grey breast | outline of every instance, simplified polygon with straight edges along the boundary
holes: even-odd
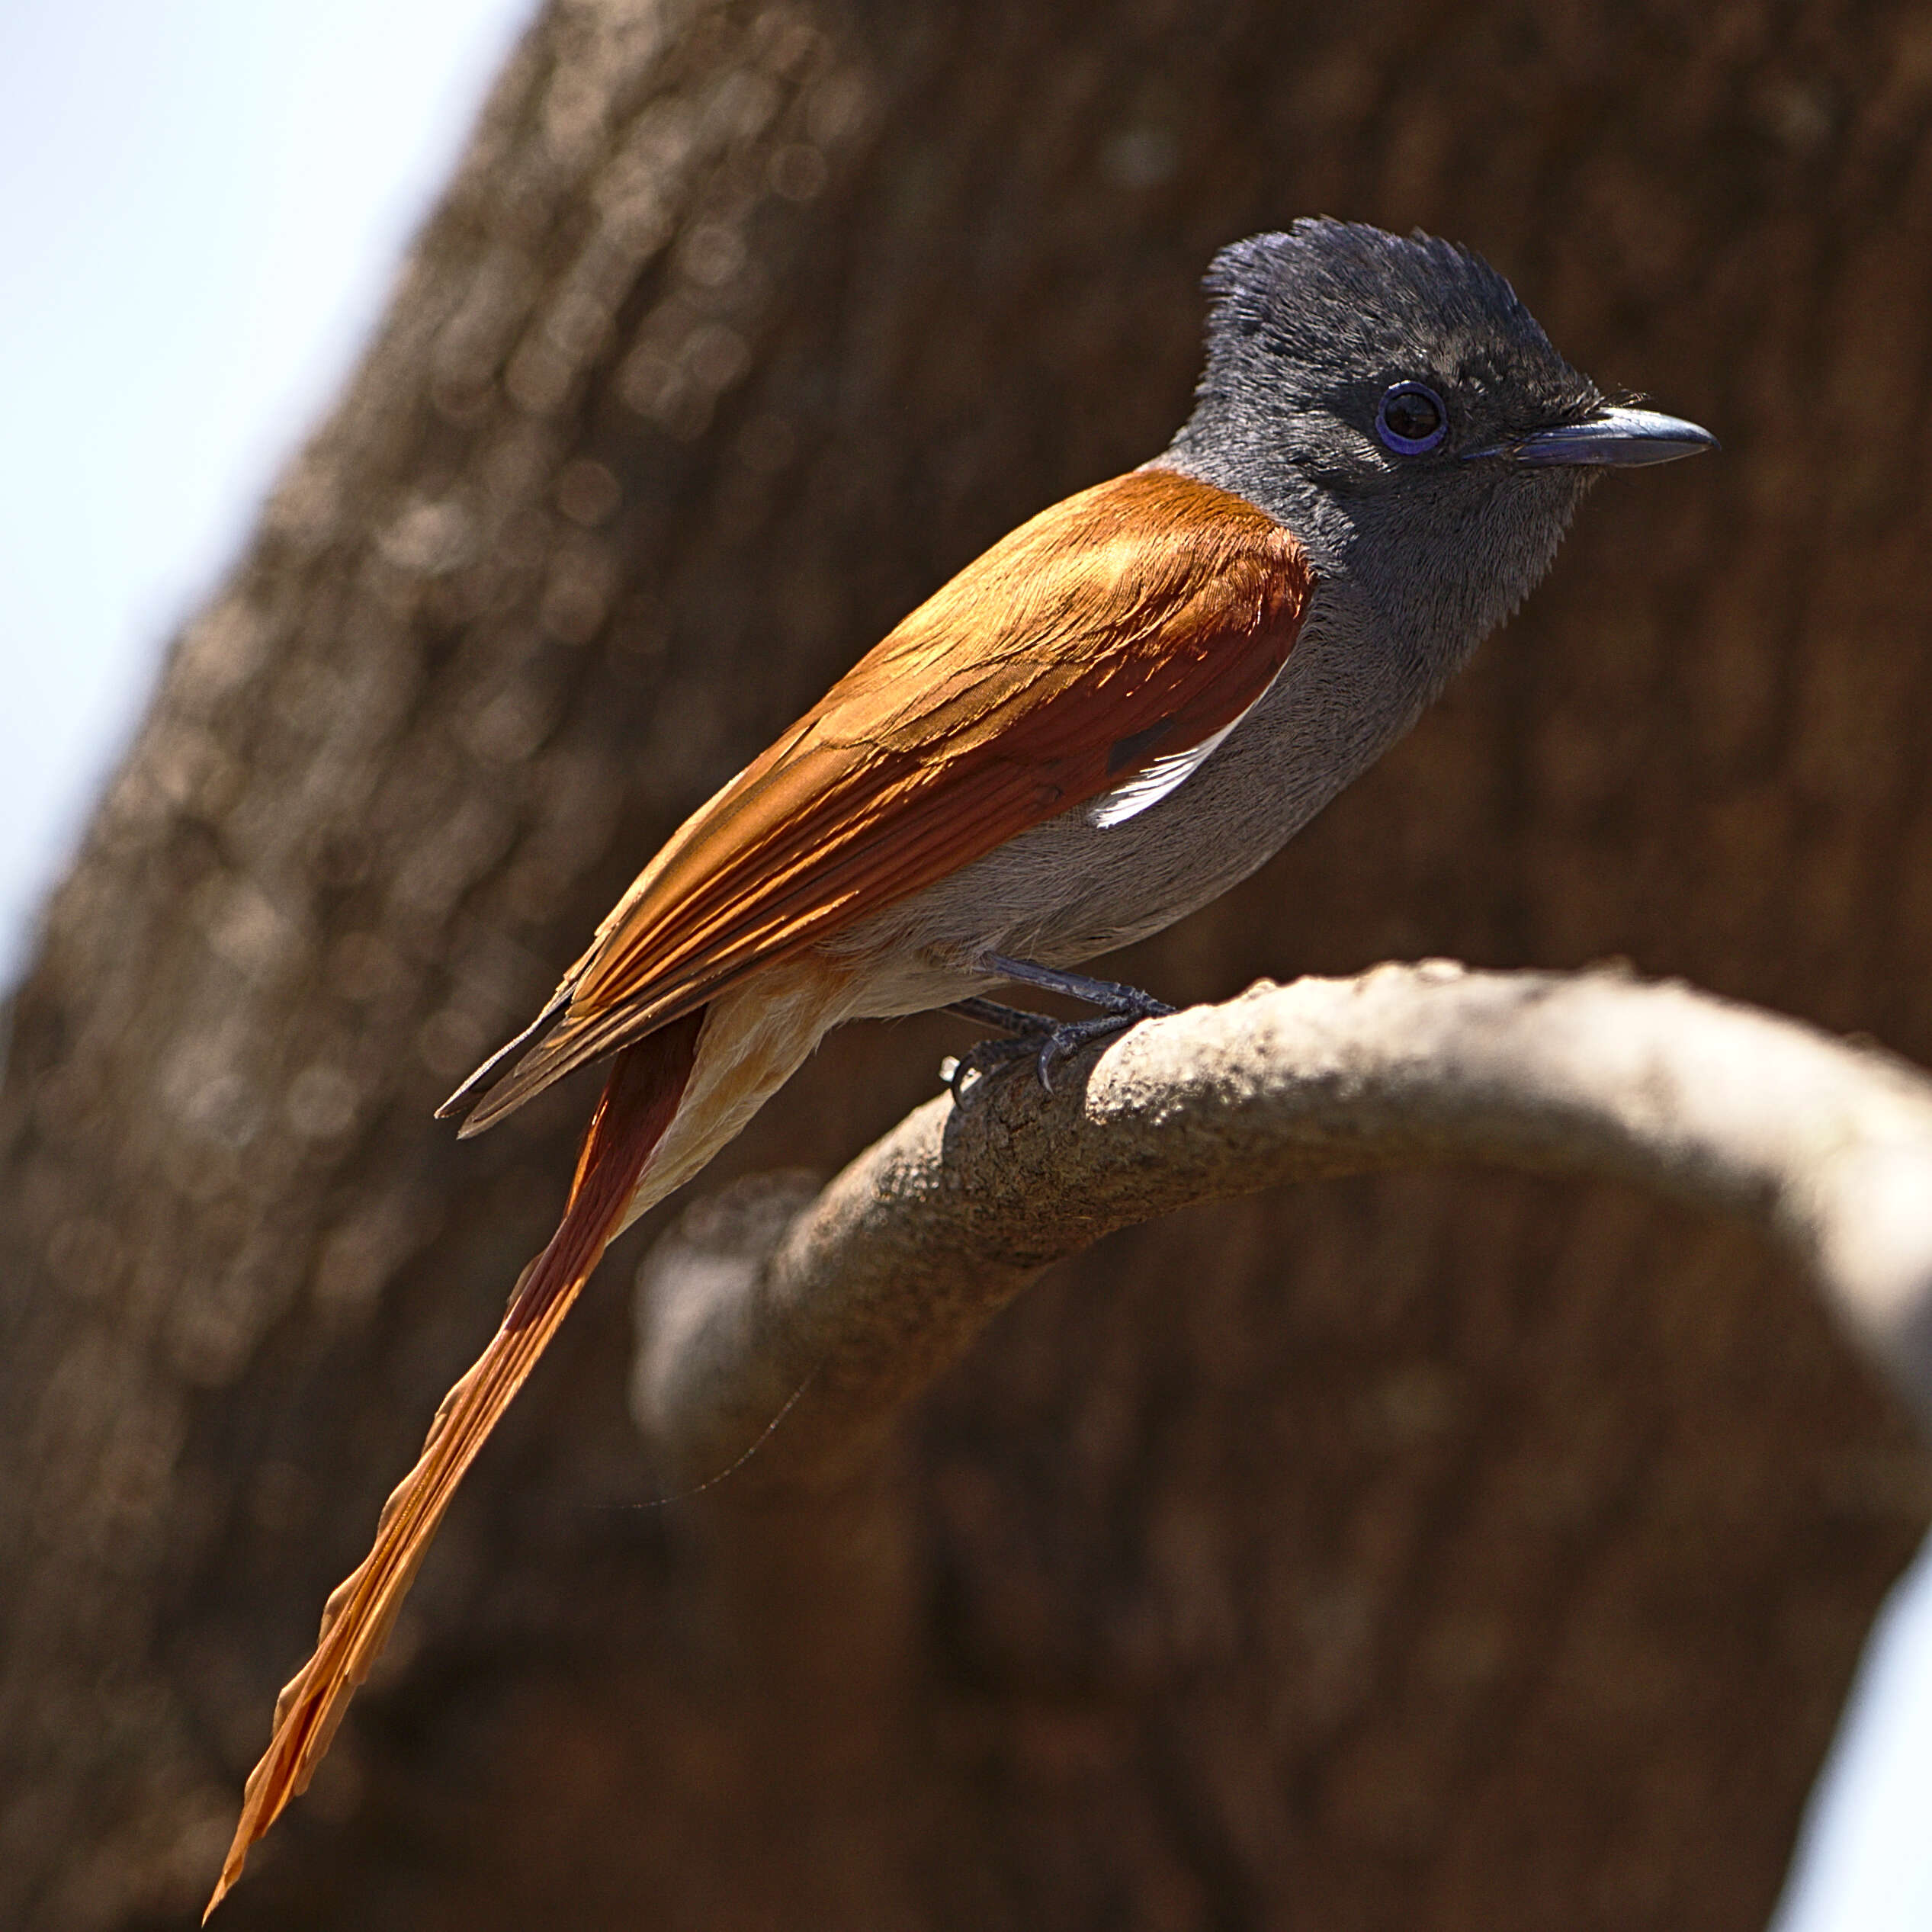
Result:
[[[1428,695],[1420,679],[1391,677],[1366,599],[1350,590],[1317,588],[1300,637],[1276,680],[1205,763],[1167,796],[1118,825],[1098,826],[1086,805],[1063,812],[852,929],[835,949],[875,956],[889,948],[906,963],[866,999],[865,1011],[881,1014],[916,1011],[963,994],[980,980],[969,962],[987,951],[1067,967],[1154,933],[1206,903],[1255,871],[1416,720]]]

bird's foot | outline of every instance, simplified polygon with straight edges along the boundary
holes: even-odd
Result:
[[[1043,1091],[1052,1093],[1054,1067],[1095,1041],[1124,1032],[1144,1019],[1166,1016],[1176,1009],[1137,988],[995,958],[987,963],[1005,977],[1024,980],[1108,1009],[1092,1019],[1066,1022],[976,997],[956,1002],[948,1009],[1000,1027],[1008,1037],[987,1038],[942,1067],[942,1074],[957,1104],[962,1101],[967,1086],[1030,1059]]]
[[[1053,1093],[1054,1067],[1094,1041],[1118,1034],[1136,1025],[1143,1016],[1108,1014],[1078,1022],[1056,1022],[1040,1016],[1027,1016],[1042,1022],[1038,1028],[1018,1036],[983,1039],[941,1069],[955,1102],[963,1102],[968,1086],[1006,1069],[1031,1061],[1042,1090]]]

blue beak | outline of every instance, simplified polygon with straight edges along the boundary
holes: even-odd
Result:
[[[1497,457],[1529,466],[1637,466],[1670,461],[1719,446],[1709,432],[1688,421],[1649,410],[1619,406],[1605,406],[1581,422],[1552,427],[1468,453],[1465,461]]]

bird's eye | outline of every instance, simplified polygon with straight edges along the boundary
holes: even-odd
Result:
[[[1418,382],[1404,381],[1391,387],[1382,396],[1377,412],[1376,428],[1382,441],[1393,452],[1404,455],[1418,455],[1433,451],[1441,444],[1448,432],[1448,414],[1441,399],[1433,390]]]

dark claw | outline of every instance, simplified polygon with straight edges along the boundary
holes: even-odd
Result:
[[[1105,1009],[1098,1016],[1083,1021],[1062,1022],[974,996],[953,1003],[949,1009],[971,1019],[1002,1028],[1009,1038],[984,1039],[952,1063],[950,1072],[942,1072],[956,1104],[961,1104],[968,1079],[985,1079],[1024,1058],[1031,1057],[1042,1090],[1052,1093],[1054,1067],[1092,1042],[1128,1029],[1142,1019],[1170,1016],[1177,1009],[1135,987],[988,954],[981,964],[1000,976],[1080,1000]]]
[[[1032,1056],[1036,1050],[1034,1038],[988,1038],[979,1041],[957,1058],[945,1079],[956,1105],[964,1105],[968,1081],[985,1079],[1019,1061]]]
[[[1041,1090],[1050,1096],[1054,1090],[1053,1075],[1055,1067],[1094,1041],[1128,1030],[1144,1016],[1133,1014],[1106,1014],[1083,1021],[1060,1022],[1030,1015],[1038,1023],[1016,1037],[983,1039],[958,1058],[945,1079],[956,1103],[963,1104],[968,1080],[986,1078],[1030,1058]]]
[[[1092,1041],[1126,1031],[1144,1018],[1157,1015],[1105,1014],[1083,1021],[1064,1023],[1054,1027],[1040,1043],[1035,1057],[1036,1074],[1044,1092],[1053,1093],[1052,1071],[1055,1064],[1074,1054]]]

